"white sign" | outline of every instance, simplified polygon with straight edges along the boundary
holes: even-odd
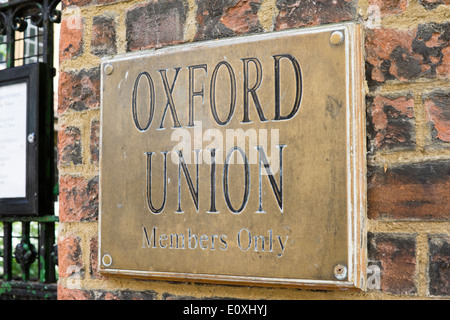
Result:
[[[0,198],[22,198],[26,197],[26,144],[27,96],[27,83],[23,82],[0,87]]]

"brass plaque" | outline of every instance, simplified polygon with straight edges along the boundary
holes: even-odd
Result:
[[[100,181],[100,236],[99,263],[101,273],[108,274],[233,283],[330,287],[362,287],[364,235],[361,223],[365,213],[365,125],[362,86],[361,33],[359,25],[341,24],[330,26],[197,43],[112,57],[102,61],[102,85]]]

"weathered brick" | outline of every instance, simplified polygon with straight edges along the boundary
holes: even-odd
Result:
[[[446,234],[436,234],[434,235],[429,235],[428,241],[429,247],[429,293],[433,296],[450,296],[450,235]]]
[[[82,164],[82,159],[81,136],[81,132],[79,128],[75,126],[68,126],[64,124],[59,128],[58,135],[59,164],[61,166],[66,166],[71,164],[78,165]]]
[[[157,294],[153,291],[149,290],[143,291],[135,291],[127,290],[117,291],[95,290],[70,289],[59,284],[58,289],[58,299],[61,300],[156,300]]]
[[[450,0],[419,0],[420,4],[421,4],[428,10],[432,10],[436,8],[441,4],[450,5]]]
[[[64,9],[71,6],[74,7],[79,7],[91,5],[99,5],[108,4],[125,1],[127,0],[63,0],[61,1],[62,5],[63,10]]]
[[[432,129],[432,140],[440,142],[450,143],[450,90],[437,89],[427,94],[423,95],[423,98],[428,121]]]
[[[99,155],[100,135],[100,123],[98,120],[94,120],[91,122],[90,141],[90,145],[91,163],[96,164],[100,163],[99,162]]]
[[[79,111],[98,108],[100,104],[100,75],[99,68],[94,68],[92,69],[82,69],[78,71],[60,72],[59,83],[59,90],[58,97],[59,101],[58,106],[58,113],[62,114],[68,110]]]
[[[309,26],[313,26],[331,23],[341,22],[356,19],[356,6],[354,1],[348,0],[327,0],[307,1],[285,0],[277,0],[276,5],[279,11],[275,26],[276,30]]]
[[[152,1],[136,5],[126,11],[126,26],[127,50],[132,51],[164,46],[179,43],[183,41],[184,24],[186,20],[187,10],[187,4],[181,0],[169,0],[167,1]]]
[[[93,22],[91,40],[91,52],[95,55],[101,56],[106,55],[111,55],[117,53],[116,42],[116,23],[114,17],[103,15],[105,16],[96,16],[93,18]]]
[[[261,32],[262,28],[259,22],[257,14],[261,5],[262,0],[254,1],[248,1],[240,1],[236,3],[236,5],[226,8],[220,20],[224,25],[224,26],[233,31],[236,35],[254,32]]]
[[[97,291],[94,293],[96,300],[156,300],[157,296],[156,292],[151,290],[139,291],[126,290],[116,291],[105,291]]]
[[[92,293],[86,290],[76,289],[72,288],[68,288],[61,285],[58,285],[57,290],[57,299],[60,300],[90,300],[93,298]]]
[[[412,44],[413,53],[422,56],[422,64],[426,66],[424,75],[429,78],[434,77],[437,75],[444,78],[450,75],[449,61],[450,57],[449,55],[450,37],[450,22],[440,24],[436,23],[420,24],[417,30],[417,34]]]
[[[185,295],[179,295],[166,292],[165,291],[162,295],[162,300],[172,300],[170,301],[179,300],[238,300],[238,298],[234,298],[226,296],[220,297],[221,296],[203,297],[197,297]]]
[[[80,17],[79,23],[75,24],[71,23],[72,20],[68,19],[63,19],[61,22],[60,40],[59,47],[59,56],[60,62],[71,59],[81,55],[83,52],[83,21]]]
[[[368,0],[367,4],[379,6],[381,17],[405,13],[404,18],[411,13],[417,27],[406,30],[401,20],[390,26],[399,26],[399,30],[383,27],[366,31],[366,59],[367,80],[370,87],[389,81],[413,82],[420,78],[448,79],[450,66],[449,23],[423,23],[424,10],[416,10],[419,4],[427,9],[442,13],[442,6],[450,4],[449,0],[420,0],[414,3],[406,0]],[[391,220],[450,220],[450,161],[438,160],[424,163],[401,164],[391,167],[369,166],[368,185],[369,218]],[[430,147],[450,147],[450,124],[448,90],[441,88],[427,93],[422,93],[423,110],[414,104],[413,95],[404,92],[394,95],[374,95],[367,100],[369,146],[374,151],[388,152],[415,149],[415,107],[426,115],[431,133]],[[416,239],[414,234],[369,233],[368,260],[381,268],[381,292],[392,294],[417,295],[416,281],[422,281],[424,277],[415,279],[416,271],[426,270],[428,287],[431,296],[449,296],[450,235],[429,235],[429,265],[416,268],[416,250]],[[60,237],[60,284],[58,291],[58,299],[102,299],[106,300],[157,299],[190,299],[199,295],[191,290],[178,294],[167,292],[163,289],[159,292],[122,290],[121,288],[84,290],[76,282],[80,277],[90,288],[107,279],[98,273],[98,236],[88,240],[89,252],[81,252],[81,238],[71,234]],[[84,53],[83,32],[92,51],[77,62],[78,66],[87,61],[91,66],[90,54],[100,56],[117,53],[116,19],[102,12],[118,12],[117,6],[111,4],[126,0],[61,0],[67,17],[62,22],[61,61],[77,58]],[[187,0],[145,0],[131,1],[124,13],[127,44],[127,51],[155,48],[182,42],[188,4]],[[258,18],[260,7],[276,1],[250,0],[196,0],[196,17],[197,27],[196,40],[213,39],[263,31]],[[357,20],[357,2],[352,0],[319,0],[315,1],[277,0],[272,12],[278,12],[273,22],[277,30]],[[96,221],[98,214],[98,177],[91,180],[66,174],[60,179],[60,221],[65,222]],[[60,165],[99,164],[99,121],[81,114],[69,114],[67,119],[74,115],[91,139],[82,146],[80,128],[66,121],[59,131]],[[69,71],[65,68],[60,77],[59,114],[99,108],[100,92],[100,69]],[[88,16],[101,15],[93,18],[92,30],[82,30],[91,24],[83,24],[88,17],[73,20],[68,5],[76,9],[85,6],[96,6]],[[76,230],[85,233],[82,224],[77,223]],[[82,151],[86,151],[88,159],[82,159]],[[83,14],[91,8],[83,8]],[[102,9],[101,4],[110,4]]]
[[[241,34],[261,32],[262,28],[258,19],[258,13],[262,0],[228,0],[224,1],[220,0],[198,0],[197,20],[198,26],[196,37],[197,40],[212,39],[232,36]]]
[[[381,96],[379,95],[374,98],[368,98],[369,109],[367,130],[371,139],[370,148],[372,151],[386,149],[414,149],[415,143],[414,99],[410,93],[405,95],[389,96]]]
[[[436,67],[436,71],[438,75],[439,76],[444,78],[449,76],[450,72],[450,45],[442,50],[442,60],[441,64]]]
[[[390,15],[397,14],[404,12],[408,7],[409,5],[409,1],[407,0],[369,0],[369,5],[378,7],[381,17]]]
[[[446,56],[447,49],[449,45],[450,29],[450,23],[439,24],[433,23],[419,25],[418,29],[402,30],[398,30],[383,28],[367,30],[366,43],[366,77],[370,85],[377,84],[389,80],[395,80],[406,81],[422,77],[432,78],[438,76],[444,76],[448,75],[449,70],[443,70],[442,65],[448,63]]]
[[[60,222],[67,222],[94,221],[98,220],[98,189],[99,185],[98,181],[98,177],[88,180],[83,177],[76,177],[68,175],[60,176]]]
[[[412,74],[417,74],[421,72],[421,68],[418,60],[409,54],[407,59],[411,60],[410,64],[413,66],[410,71],[406,70],[400,69],[401,72],[399,76],[397,70],[398,69],[392,57],[394,51],[410,53],[412,44],[415,34],[415,30],[406,30],[408,31],[381,28],[366,31],[366,40],[365,44],[366,48],[366,77],[370,84],[381,82],[388,80],[396,79],[396,75],[401,78],[404,73],[409,75]]]
[[[196,298],[191,296],[181,295],[176,295],[169,293],[166,292],[162,294],[162,300],[195,300]]]
[[[75,6],[79,7],[95,3],[95,0],[62,0],[61,2],[63,10],[64,8],[71,6]]]
[[[407,234],[373,233],[368,233],[368,258],[371,263],[379,266],[381,272],[380,279],[380,288],[383,292],[395,294],[405,294],[412,295],[417,292],[415,281],[416,257],[416,242],[415,235]]]
[[[368,167],[368,217],[372,219],[415,220],[450,220],[450,161],[441,160],[440,161],[406,164],[402,164],[395,166],[385,168],[372,166]]]
[[[58,242],[58,254],[59,276],[67,278],[69,277],[81,279],[84,275],[84,267],[82,259],[81,240],[79,236],[70,234],[69,235],[61,236]]]
[[[127,0],[97,0],[94,2],[98,5],[104,5],[112,3],[120,3],[118,2],[129,1]]]
[[[97,236],[90,239],[90,258],[89,273],[92,278],[100,278],[102,277],[99,272],[98,269],[98,238]]]

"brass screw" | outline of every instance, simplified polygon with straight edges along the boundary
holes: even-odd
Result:
[[[110,254],[104,254],[102,258],[102,263],[104,266],[109,267],[112,263],[112,258]]]
[[[344,265],[340,264],[339,264],[334,267],[334,274],[336,278],[336,279],[340,280],[344,280],[346,278],[347,274],[347,269]]]
[[[330,39],[330,43],[337,46],[338,45],[340,45],[344,40],[344,36],[342,32],[340,31],[335,31],[331,34]]]
[[[108,75],[110,75],[113,71],[114,68],[113,67],[111,64],[107,64],[104,68],[105,73]]]

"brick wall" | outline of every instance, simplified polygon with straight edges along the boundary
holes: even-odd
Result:
[[[58,116],[59,122],[60,215],[59,246],[59,273],[58,298],[63,299],[178,299],[187,298],[297,299],[408,298],[448,298],[450,294],[450,89],[449,81],[450,65],[450,2],[446,0],[328,0],[306,1],[278,0],[132,0],[128,1],[100,0],[63,0],[63,20],[61,26]],[[148,281],[101,276],[97,271],[98,227],[100,84],[100,59],[104,56],[197,41],[334,23],[353,20],[365,25],[365,32],[368,188],[368,289],[364,292],[319,291]]]

